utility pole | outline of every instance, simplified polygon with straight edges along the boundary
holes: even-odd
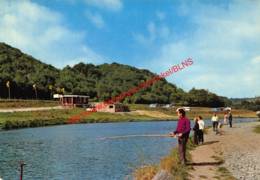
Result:
[[[6,86],[8,89],[8,97],[10,101],[10,81],[8,81],[6,82]]]
[[[33,88],[35,92],[35,97],[37,101],[37,88],[36,84],[33,84]]]

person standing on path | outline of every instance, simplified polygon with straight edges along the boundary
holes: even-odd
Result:
[[[186,114],[184,110],[179,108],[178,107],[177,112],[179,118],[176,130],[175,131],[170,133],[170,136],[174,136],[173,137],[177,136],[178,138],[178,144],[179,158],[182,164],[185,165],[186,165],[187,160],[186,157],[186,146],[189,136],[190,131],[191,129],[190,125],[190,121],[187,117],[186,119]]]
[[[227,123],[228,115],[226,111],[224,114],[224,123],[226,126]]]
[[[229,123],[230,128],[232,128],[232,121],[233,119],[231,111],[229,111],[229,117],[228,115]]]
[[[213,131],[216,132],[217,135],[218,131],[218,117],[216,113],[215,112],[211,119],[213,127]]]
[[[194,133],[193,136],[193,140],[194,144],[198,145],[199,139],[199,128],[198,119],[196,116],[194,119],[194,125],[193,129]]]
[[[203,144],[204,142],[204,134],[203,129],[204,131],[205,124],[201,115],[200,117],[199,115],[198,120],[199,127],[198,136],[198,143],[201,144],[199,143]]]

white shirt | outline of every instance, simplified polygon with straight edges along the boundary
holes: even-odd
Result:
[[[199,128],[201,130],[203,130],[205,125],[204,121],[202,120],[198,120]]]
[[[210,119],[214,122],[217,122],[218,120],[218,116],[212,116],[212,119]]]

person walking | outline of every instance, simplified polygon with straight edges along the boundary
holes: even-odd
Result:
[[[218,123],[217,130],[217,134],[221,135],[222,133],[221,129],[224,124],[224,119],[223,121],[219,120]]]
[[[190,121],[186,116],[185,110],[181,108],[178,108],[177,111],[176,111],[179,118],[176,130],[175,131],[170,133],[170,136],[178,137],[178,149],[180,162],[184,165],[186,165],[187,160],[186,157],[186,146],[189,136],[190,131],[191,129],[190,125]]]
[[[199,128],[198,135],[198,143],[201,144],[199,143],[203,144],[204,142],[204,131],[203,133],[205,125],[205,124],[203,120],[202,116],[199,116],[198,119]]]
[[[233,119],[231,111],[229,111],[229,117],[228,115],[229,123],[229,127],[232,128],[232,121]]]
[[[213,127],[213,131],[216,132],[217,135],[218,131],[218,117],[216,113],[215,112],[211,119]]]
[[[198,119],[196,116],[194,119],[194,125],[193,129],[194,133],[193,136],[193,140],[194,144],[198,145],[199,135],[199,128]]]
[[[228,116],[227,112],[225,112],[224,117],[224,123],[226,126],[227,122]]]

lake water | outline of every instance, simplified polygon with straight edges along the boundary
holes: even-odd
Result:
[[[135,168],[148,163],[156,163],[160,161],[160,158],[168,154],[172,147],[176,146],[176,139],[172,138],[148,137],[135,137],[120,139],[114,139],[100,140],[99,137],[107,137],[123,135],[142,134],[166,134],[175,129],[176,125],[175,121],[167,122],[142,122],[120,123],[92,124],[83,124],[24,129],[8,131],[0,131],[0,175],[4,180],[15,179],[19,179],[19,161],[23,160],[26,164],[24,168],[24,180],[47,179],[63,180],[65,179],[74,180],[88,179],[92,180],[119,179],[125,179],[126,176],[131,174]],[[237,119],[233,122],[253,121],[256,119]]]

